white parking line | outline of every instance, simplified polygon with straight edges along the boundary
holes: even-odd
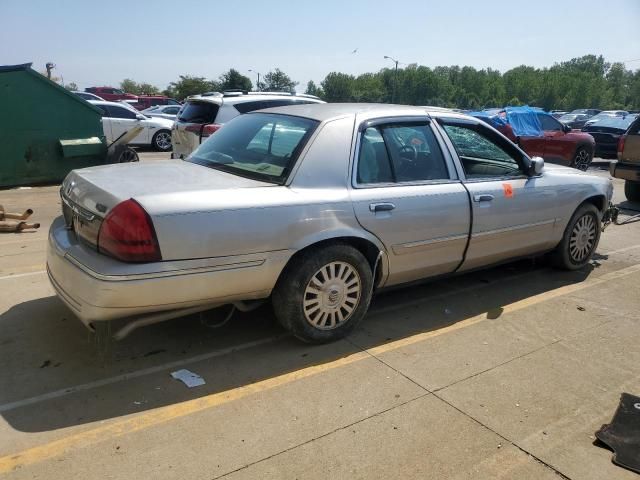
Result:
[[[180,367],[185,365],[202,361],[259,346],[271,343],[288,336],[288,334],[280,334],[266,338],[203,354],[143,369],[120,375],[78,385],[13,402],[0,405],[0,413],[25,406],[57,398],[74,393],[108,385],[122,381],[133,379],[152,374]]]
[[[5,280],[17,278],[36,275],[46,273],[46,270],[38,270],[38,271],[16,274],[12,274],[0,277],[0,281]]]

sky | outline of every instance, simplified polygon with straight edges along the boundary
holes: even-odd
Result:
[[[608,62],[625,61],[628,69],[640,69],[640,0],[437,0],[396,0],[385,2],[370,0],[283,1],[279,0],[231,2],[176,0],[100,1],[0,0],[0,66],[33,62],[35,69],[42,72],[47,61],[57,64],[54,74],[83,88],[90,86],[117,86],[124,77],[164,88],[182,74],[215,78],[232,67],[256,81],[250,69],[264,74],[278,67],[299,83],[298,90],[302,91],[310,79],[319,84],[331,70],[358,75],[394,65],[383,56],[395,57],[402,64],[415,63],[431,67],[442,65],[467,65],[504,71],[522,64],[542,67],[587,54],[602,54]]]

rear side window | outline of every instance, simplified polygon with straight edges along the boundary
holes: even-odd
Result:
[[[358,183],[367,184],[419,182],[433,180],[444,180],[449,179],[448,171],[441,151],[429,124],[419,124],[399,123],[367,128],[362,135],[358,162],[357,177]]]
[[[214,123],[217,114],[219,109],[219,105],[208,102],[198,102],[188,101],[183,107],[178,119],[183,122],[192,123],[198,123],[205,124]]]
[[[234,105],[235,109],[242,114],[262,109],[285,106],[291,105],[308,104],[313,102],[290,99],[292,100],[284,99],[276,99],[272,100],[264,100],[238,103]]]

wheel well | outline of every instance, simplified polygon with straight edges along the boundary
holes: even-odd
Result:
[[[371,268],[372,272],[375,272],[374,282],[374,286],[378,285],[382,277],[382,268],[375,268],[380,254],[380,249],[372,242],[366,239],[357,237],[335,237],[329,239],[323,240],[310,245],[296,252],[288,261],[287,266],[291,264],[292,261],[303,253],[313,249],[321,248],[324,246],[340,243],[349,245],[355,248],[363,254],[367,260]]]
[[[600,212],[604,212],[606,207],[606,203],[605,196],[603,195],[597,195],[588,198],[582,203],[590,203],[594,205]]]

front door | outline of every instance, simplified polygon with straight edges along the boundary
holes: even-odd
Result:
[[[470,214],[468,194],[456,174],[451,158],[446,155],[427,118],[401,122],[367,124],[360,130],[353,179],[352,200],[359,223],[382,241],[389,256],[389,275],[386,284],[390,285],[454,271],[460,265],[468,239],[470,224]]]
[[[137,119],[137,113],[128,108],[114,105],[108,105],[113,139],[117,139],[126,132],[137,126],[142,125],[140,120]],[[146,144],[150,143],[148,128],[143,128],[142,132],[131,141],[128,143],[135,144]]]
[[[472,199],[473,219],[472,233],[462,270],[466,270],[541,251],[551,247],[556,216],[554,208],[558,201],[557,187],[547,185],[544,176],[528,177],[525,173],[529,161],[515,146],[492,130],[480,123],[450,119],[440,119],[441,126],[453,144],[465,174],[464,183]]]
[[[550,115],[542,113],[537,114],[544,131],[545,145],[543,158],[548,161],[565,165],[569,165],[573,159],[576,148],[576,143],[574,139],[566,133],[563,124]]]

